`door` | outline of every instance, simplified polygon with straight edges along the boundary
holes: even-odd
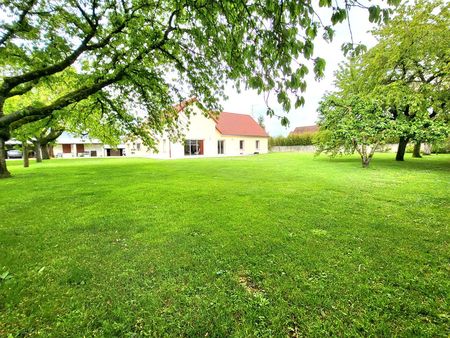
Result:
[[[204,153],[204,140],[200,140],[198,141],[199,143],[199,155],[203,155]]]
[[[76,147],[77,157],[79,153],[84,153],[84,144],[76,144]]]
[[[108,149],[107,152],[107,156],[122,156],[122,149]]]

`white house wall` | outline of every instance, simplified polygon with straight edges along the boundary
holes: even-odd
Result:
[[[220,134],[216,128],[216,124],[214,120],[203,115],[202,111],[194,105],[189,118],[190,123],[188,123],[188,119],[182,111],[180,114],[180,120],[181,130],[187,140],[203,140],[204,146],[204,155],[188,156],[184,155],[184,142],[169,142],[168,135],[165,134],[160,137],[157,146],[159,152],[155,152],[144,146],[140,140],[127,142],[125,150],[126,156],[135,157],[145,157],[166,159],[170,158],[205,157],[231,156],[246,155],[257,153],[268,153],[268,137],[232,136]],[[218,154],[218,140],[224,140],[224,154]],[[242,139],[244,142],[244,148],[242,152],[239,147]],[[256,148],[256,141],[259,140],[259,149]],[[138,150],[138,142],[140,145],[140,150]]]
[[[69,158],[76,157],[77,157],[76,146],[76,144],[71,144],[71,153],[63,153],[63,148],[62,144],[57,144],[53,146],[53,153],[55,157]],[[87,152],[95,151],[97,152],[97,156],[95,157],[105,157],[106,155],[106,151],[104,148],[103,144],[94,144],[84,143],[84,151]],[[90,156],[86,156],[84,157],[88,157]]]

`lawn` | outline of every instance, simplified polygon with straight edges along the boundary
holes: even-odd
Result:
[[[270,154],[251,157],[162,161],[143,159],[99,159],[53,160],[24,169],[18,161],[8,162],[13,179],[0,180],[0,336],[110,336],[131,337],[142,336],[237,337],[260,336],[449,336],[449,277],[450,155],[435,155],[400,163],[393,161],[394,154],[377,154],[370,168],[362,169],[356,156],[333,159],[303,154]]]

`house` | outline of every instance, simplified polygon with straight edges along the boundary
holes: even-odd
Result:
[[[87,136],[83,136],[79,137],[66,132],[64,132],[61,136],[57,138],[53,147],[53,153],[55,157],[69,158],[76,157],[96,157],[119,156],[123,156],[125,147],[123,144],[114,148],[108,145],[104,145],[100,140],[90,138]]]
[[[215,115],[206,115],[197,105],[194,99],[187,103],[185,102],[176,107],[179,112],[179,126],[184,136],[184,140],[170,140],[168,136],[163,134],[159,139],[157,143],[158,152],[148,149],[139,140],[125,142],[125,148],[126,156],[137,157],[164,158],[205,157],[226,156],[234,156],[264,153],[268,153],[268,142],[269,136],[266,132],[250,115],[225,112]],[[189,117],[184,111],[187,104],[191,104]]]
[[[298,135],[315,133],[319,131],[319,126],[317,125],[312,125],[310,126],[306,126],[296,127],[291,133],[290,131],[290,135]]]
[[[156,151],[145,146],[141,140],[127,141],[114,148],[104,144],[99,140],[85,136],[79,137],[65,132],[54,142],[53,153],[55,157],[69,158],[78,157],[103,157],[114,156],[143,157],[167,159],[172,158],[197,157],[234,156],[267,153],[269,136],[266,132],[250,115],[224,112],[217,115],[207,114],[198,107],[194,98],[175,107],[179,114],[178,119],[180,131],[184,136],[184,140],[172,140],[166,132],[157,138]],[[184,113],[188,104],[190,113]]]

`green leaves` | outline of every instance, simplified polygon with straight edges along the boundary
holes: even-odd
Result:
[[[309,39],[308,39],[304,42],[303,51],[304,56],[306,59],[310,59],[311,58],[313,54],[314,48],[313,42]]]
[[[302,96],[298,97],[297,98],[295,104],[295,108],[297,109],[303,106],[304,106],[305,102],[305,98]]]
[[[284,111],[290,111],[291,104],[290,99],[285,91],[280,91],[277,95],[277,99],[279,104],[282,106]]]
[[[306,29],[306,34],[310,39],[314,39],[317,35],[317,33],[318,29],[317,24],[313,23]]]
[[[319,6],[322,7],[331,7],[332,3],[332,0],[319,0]]]
[[[317,80],[323,77],[326,64],[326,62],[323,58],[317,57],[314,61],[314,72]]]
[[[281,117],[280,122],[283,127],[288,127],[289,125],[289,120],[286,116],[282,116],[284,117]]]
[[[296,90],[300,89],[303,93],[306,89],[306,82],[302,80],[307,73],[308,75],[308,69],[305,65],[301,65],[291,76],[291,80],[289,84],[289,87],[295,90]]]
[[[325,32],[323,34],[323,38],[327,41],[331,42],[333,39],[335,32],[330,26],[326,26],[325,28],[324,26]]]
[[[379,22],[380,20],[380,15],[381,11],[380,7],[376,5],[377,6],[372,6],[368,8],[369,14],[369,21],[372,22]]]
[[[338,8],[336,9],[335,9],[331,17],[331,21],[333,25],[335,25],[343,21],[347,18],[347,14],[346,9],[342,8]]]
[[[10,118],[0,117],[0,125],[13,129],[32,120],[51,118],[63,110],[73,121],[79,117],[78,107],[92,111],[97,121],[101,121],[104,130],[110,125],[116,137],[118,132],[138,134],[152,144],[150,134],[155,135],[169,128],[176,134],[176,115],[165,113],[173,104],[194,95],[210,110],[219,110],[218,100],[224,96],[224,83],[231,79],[237,87],[242,83],[259,92],[277,91],[279,102],[286,112],[291,109],[291,98],[306,90],[305,76],[309,70],[304,64],[293,72],[292,65],[314,57],[314,43],[320,32],[327,41],[333,40],[334,30],[329,26],[324,27],[318,13],[318,7],[332,7],[332,0],[319,0],[318,4],[292,0],[255,2],[250,4],[244,1],[188,1],[174,3],[170,1],[138,1],[124,2],[119,0],[103,1],[88,0],[80,2],[56,0],[50,3],[44,0],[26,2],[13,0],[0,5],[0,10],[10,16],[13,23],[4,27],[9,33],[0,37],[0,66],[3,71],[0,77],[8,77],[10,85],[2,87],[0,102],[6,101],[5,107],[17,106],[15,111],[7,109]],[[18,89],[31,83],[34,89],[41,91],[45,82],[49,86],[59,83],[58,75],[71,68],[80,72],[78,81],[62,84],[41,100],[31,100],[26,94],[15,97],[22,105],[9,98],[9,90]],[[335,25],[345,20],[353,2],[348,2],[344,8],[332,8],[331,23]],[[324,75],[325,60],[315,57],[313,69],[316,79]],[[145,125],[133,115],[132,111],[146,112]],[[379,6],[370,9],[372,20],[378,16]],[[106,135],[99,123],[93,123],[100,134]],[[31,6],[21,21],[20,13],[25,7]],[[295,105],[305,104],[303,96]],[[82,113],[84,121],[91,118]]]
[[[358,151],[363,159],[370,160],[371,152],[376,146],[395,137],[403,137],[411,140],[433,142],[444,138],[450,134],[449,115],[445,108],[450,104],[450,88],[447,79],[449,75],[448,65],[441,57],[448,54],[448,28],[450,24],[450,16],[440,15],[444,5],[438,1],[436,3],[420,2],[412,6],[405,5],[399,8],[399,14],[375,32],[380,42],[368,52],[364,45],[343,44],[343,51],[351,56],[348,63],[342,66],[337,73],[337,91],[324,96],[320,106],[320,118],[323,129],[327,130],[327,137],[322,139],[321,150],[334,153]],[[369,10],[371,22],[379,22],[382,18],[386,21],[390,11],[381,9],[377,6],[372,6]]]

